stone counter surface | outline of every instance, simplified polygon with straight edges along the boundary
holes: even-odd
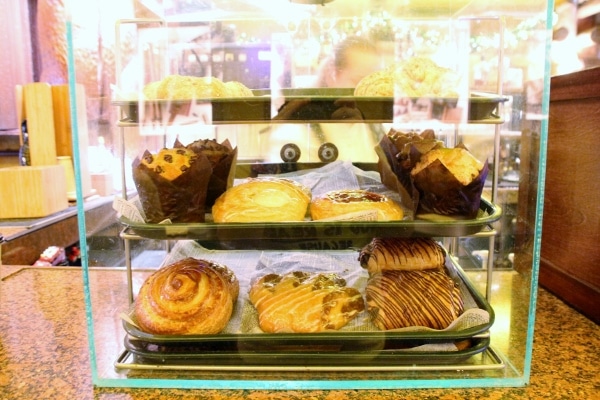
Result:
[[[28,267],[0,266],[0,368],[0,399],[99,399],[103,400],[148,399],[304,399],[336,399],[343,400],[364,399],[444,399],[560,399],[571,400],[600,398],[600,330],[598,326],[543,289],[539,291],[530,384],[523,388],[421,389],[383,390],[312,390],[201,390],[113,388],[94,388],[91,381],[81,270],[74,268],[36,269]]]

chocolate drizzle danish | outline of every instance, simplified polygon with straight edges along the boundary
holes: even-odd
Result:
[[[435,240],[428,238],[375,238],[362,249],[359,255],[359,261],[362,267],[367,269],[371,275],[385,270],[422,270],[439,268],[444,265],[446,255],[445,251]]]
[[[444,268],[419,271],[407,271],[389,270],[371,276],[366,287],[366,293],[367,309],[374,324],[381,330],[387,330],[403,328],[413,326],[422,326],[434,329],[444,329],[463,313],[464,306],[460,290],[452,279],[446,273]]]

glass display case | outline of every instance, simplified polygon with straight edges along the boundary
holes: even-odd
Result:
[[[354,1],[140,1],[70,4],[67,25],[71,93],[75,144],[84,137],[90,148],[74,155],[82,255],[93,382],[99,386],[211,388],[364,388],[522,386],[528,382],[531,363],[541,223],[549,88],[548,55],[553,6],[546,1],[483,0],[415,1],[368,0]],[[114,223],[100,233],[86,230],[86,196],[80,184],[89,170],[96,194],[113,197]],[[395,216],[373,210],[389,200],[398,212]],[[329,202],[337,215],[321,217],[319,204]],[[190,329],[191,324],[217,327]],[[289,217],[299,207],[301,216]]]

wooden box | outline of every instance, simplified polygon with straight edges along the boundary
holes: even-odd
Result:
[[[66,181],[64,168],[58,164],[48,166],[19,166],[0,169],[0,219],[44,217],[67,208],[68,204]]]

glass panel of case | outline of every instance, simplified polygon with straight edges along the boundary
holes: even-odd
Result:
[[[543,176],[548,96],[547,45],[551,11],[546,1],[408,1],[295,1],[261,2],[237,1],[116,2],[114,6],[70,3],[69,36],[70,85],[84,87],[88,96],[85,109],[78,103],[77,114],[87,116],[89,153],[74,155],[77,169],[87,162],[99,195],[114,197],[114,224],[103,232],[85,232],[86,202],[80,190],[78,200],[93,382],[101,386],[229,388],[274,388],[289,385],[306,388],[366,388],[522,385],[528,381],[531,358]],[[256,326],[256,311],[246,297],[259,271],[299,269],[344,273],[345,281],[363,296],[371,276],[357,258],[374,237],[433,238],[447,253],[443,264],[460,293],[471,322],[448,329],[394,331],[373,327],[372,314],[364,311],[346,328],[324,333],[265,333]],[[228,187],[241,184],[247,177],[281,176],[311,187],[313,198],[333,188],[367,189],[390,197],[403,207],[404,217],[400,221],[359,220],[229,223],[215,222],[209,207],[197,221],[148,221],[134,177],[136,163],[164,148],[184,147],[200,139],[229,144],[235,151]],[[217,333],[188,335],[152,333],[140,328],[132,305],[150,275],[188,256],[228,265],[240,281],[239,297],[227,327]],[[458,217],[427,209],[397,186],[395,166],[402,149],[384,147],[394,131],[419,136],[429,130],[442,147],[465,146],[485,167],[474,215]],[[417,59],[414,73],[421,77],[407,83],[407,68],[379,92],[358,93],[362,77]],[[234,80],[242,92],[189,92],[204,77],[223,85]],[[348,37],[361,43],[350,74],[339,50]],[[164,82],[174,77],[183,80],[178,94]],[[149,91],[155,81],[168,96]],[[432,83],[434,70],[449,74]],[[95,59],[95,73],[90,73],[90,59]]]

